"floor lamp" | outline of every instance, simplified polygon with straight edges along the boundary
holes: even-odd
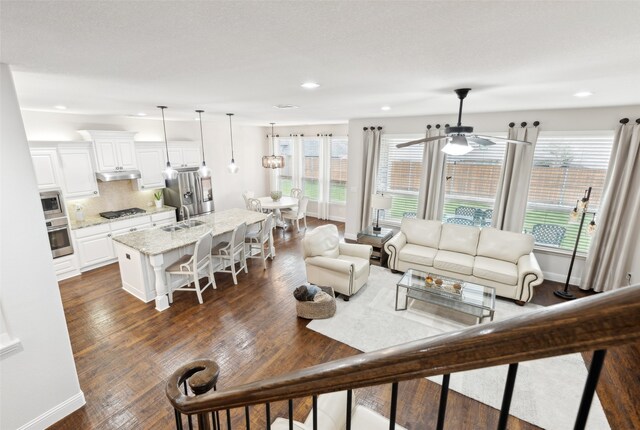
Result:
[[[392,198],[389,196],[384,196],[384,194],[373,194],[371,197],[371,207],[377,210],[376,220],[376,224],[373,228],[373,231],[377,233],[381,231],[381,227],[379,227],[379,214],[380,210],[390,209],[392,205]]]
[[[570,263],[566,281],[563,290],[554,291],[555,295],[563,299],[572,300],[577,297],[568,291],[571,274],[580,240],[585,218],[587,214],[594,215],[588,227],[588,232],[590,235],[594,233],[596,228],[595,219],[595,212],[588,212],[588,205],[590,198],[592,187],[589,187],[585,192],[585,194],[583,198],[577,201],[576,205],[570,215],[570,222],[577,222],[577,219],[580,218],[580,222],[572,256]]]

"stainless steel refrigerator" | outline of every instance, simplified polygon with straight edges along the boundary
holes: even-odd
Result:
[[[178,175],[176,179],[172,180],[165,180],[166,186],[164,190],[164,204],[177,207],[177,220],[181,220],[187,215],[181,213],[180,208],[186,206],[191,216],[200,215],[214,212],[214,203],[213,199],[211,177],[203,179],[199,177],[197,168],[190,168],[188,169],[178,169]]]

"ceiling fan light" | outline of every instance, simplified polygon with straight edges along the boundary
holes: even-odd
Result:
[[[464,155],[472,151],[473,149],[465,137],[461,135],[456,135],[449,138],[448,142],[442,150],[446,154],[455,156],[460,155]]]

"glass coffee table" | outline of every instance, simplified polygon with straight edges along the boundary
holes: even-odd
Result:
[[[409,298],[415,299],[468,314],[477,317],[479,323],[488,316],[492,322],[495,311],[495,288],[476,284],[460,280],[427,273],[413,269],[408,269],[396,286],[395,311],[406,310]],[[398,301],[402,288],[406,291],[403,308],[399,308]]]

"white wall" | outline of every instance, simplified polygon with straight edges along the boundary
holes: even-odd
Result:
[[[45,428],[84,404],[84,397],[79,385],[57,282],[55,277],[45,224],[29,150],[10,71],[6,64],[0,64],[1,136],[0,221],[0,303],[10,334],[20,339],[21,344],[18,349],[0,358],[0,429]]]
[[[566,109],[483,113],[471,113],[463,115],[463,125],[473,126],[476,132],[494,132],[508,129],[508,122],[519,124],[524,121],[530,124],[534,121],[541,121],[539,128],[543,131],[567,131],[612,130],[618,125],[620,119],[626,117],[634,120],[640,116],[640,105],[600,108]],[[371,126],[383,126],[383,133],[423,133],[427,124],[455,124],[458,112],[453,109],[449,115],[353,119],[349,121],[349,153],[348,198],[345,237],[355,240],[359,227],[361,214],[360,195],[362,191],[363,153],[363,128]],[[547,279],[565,282],[571,256],[540,252],[536,254]],[[633,282],[640,281],[640,240],[632,263],[628,270],[632,272]],[[578,284],[584,265],[584,258],[577,258],[572,274],[572,283]]]
[[[228,117],[224,114],[215,116],[206,113],[203,117],[203,131],[205,146],[205,160],[212,170],[214,201],[218,211],[236,207],[244,207],[242,192],[248,189],[254,190],[258,195],[267,195],[269,190],[268,173],[261,165],[261,157],[265,149],[265,135],[262,127],[233,125],[234,155],[236,163],[240,168],[237,174],[228,173],[227,167],[231,159],[231,150]],[[83,140],[77,131],[86,129],[103,130],[136,131],[135,141],[164,141],[162,125],[160,120],[119,116],[95,116],[72,114],[24,111],[23,115],[28,141],[56,141]],[[171,121],[166,121],[167,137],[169,141],[189,141],[200,142],[199,121]]]

